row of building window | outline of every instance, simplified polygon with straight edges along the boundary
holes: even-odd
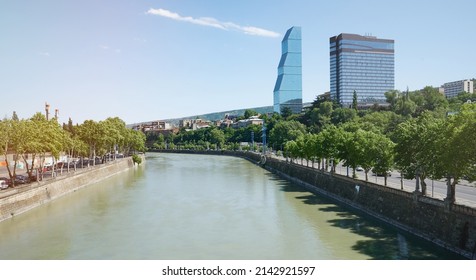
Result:
[[[386,49],[393,50],[394,48],[394,43],[382,42],[363,41],[357,40],[352,40],[344,39],[339,41],[339,47],[347,45],[352,47],[353,46],[357,47],[361,46],[369,48],[382,49]]]

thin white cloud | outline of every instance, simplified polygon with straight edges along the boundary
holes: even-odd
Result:
[[[48,52],[39,52],[39,55],[49,57],[50,55],[50,53]]]
[[[99,49],[100,48],[106,52],[113,52],[117,54],[120,54],[121,53],[121,49],[115,48],[113,48],[107,45],[99,45]]]
[[[261,28],[252,26],[241,26],[232,22],[222,22],[214,18],[208,17],[202,17],[198,18],[188,17],[182,16],[177,13],[172,12],[164,9],[156,9],[150,8],[145,14],[157,15],[179,21],[189,22],[190,23],[199,25],[212,27],[224,30],[234,30],[239,31],[245,34],[258,36],[271,37],[280,37],[279,33]]]

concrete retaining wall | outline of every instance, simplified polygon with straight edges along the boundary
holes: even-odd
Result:
[[[63,177],[57,177],[56,179],[45,182],[33,183],[26,187],[21,187],[17,189],[10,190],[11,194],[0,198],[0,221],[5,220],[67,194],[94,183],[129,169],[134,166],[132,158],[126,158],[89,168],[86,170],[79,170],[75,173],[73,172]]]

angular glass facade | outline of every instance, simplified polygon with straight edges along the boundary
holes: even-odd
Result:
[[[274,111],[280,113],[283,107],[289,107],[293,113],[300,113],[302,110],[302,62],[301,31],[301,27],[291,27],[286,33],[282,41],[282,55],[278,67],[278,75],[274,90]]]
[[[342,105],[346,107],[350,106],[353,101],[353,93],[356,92],[359,106],[372,105],[376,103],[381,104],[385,103],[385,98],[384,93],[394,89],[394,40],[381,39],[371,36],[363,36],[352,34],[341,34],[330,38],[330,88],[331,98],[338,101]]]

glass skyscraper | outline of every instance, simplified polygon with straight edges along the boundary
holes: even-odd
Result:
[[[274,90],[274,111],[280,113],[283,107],[289,107],[293,113],[300,113],[302,110],[302,58],[301,35],[301,27],[294,26],[287,31],[282,41],[282,55],[278,67],[278,75]]]
[[[350,106],[353,101],[353,93],[356,92],[359,106],[369,106],[376,103],[381,104],[385,103],[385,98],[384,93],[394,89],[394,40],[384,39],[378,39],[377,37],[348,34],[344,33],[330,38],[330,90],[331,98],[346,107]]]

